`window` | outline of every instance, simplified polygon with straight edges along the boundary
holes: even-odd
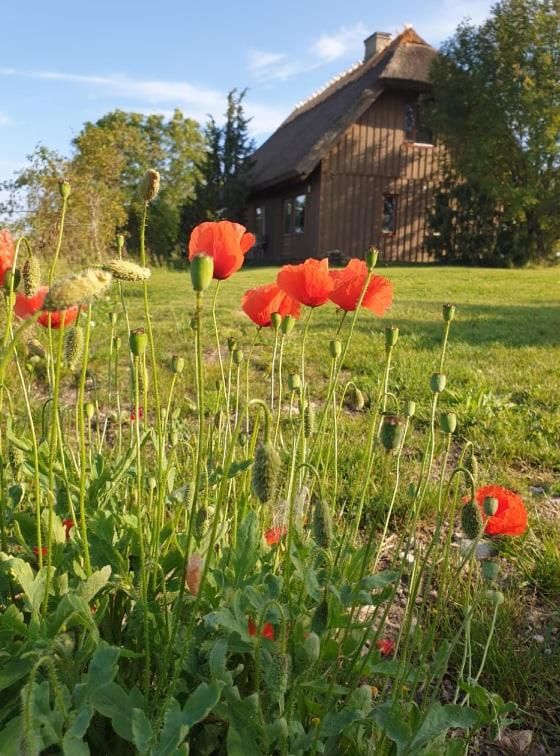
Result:
[[[299,195],[294,198],[294,233],[299,234],[304,234],[305,217],[305,213],[306,195]]]
[[[423,123],[418,103],[412,103],[410,102],[405,105],[404,118],[404,131],[405,141],[420,144],[433,144],[433,135],[431,130]]]
[[[396,195],[388,194],[383,196],[382,233],[387,235],[394,234],[396,229],[396,221],[397,199]]]
[[[257,206],[255,209],[255,229],[257,241],[261,241],[264,240],[266,232],[265,208],[261,206]]]
[[[283,224],[284,234],[291,234],[292,232],[293,203],[292,199],[288,199],[284,201],[283,212]]]

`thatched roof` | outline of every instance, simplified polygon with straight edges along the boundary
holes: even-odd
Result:
[[[255,162],[251,184],[254,191],[292,180],[305,179],[314,169],[328,150],[348,127],[364,113],[385,89],[396,86],[425,88],[429,82],[429,69],[437,52],[409,27],[377,54],[354,66],[297,107],[263,145],[256,150],[253,157]]]

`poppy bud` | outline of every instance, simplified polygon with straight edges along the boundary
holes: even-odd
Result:
[[[470,472],[476,484],[476,482],[478,477],[479,467],[477,458],[474,453],[471,446],[470,448],[470,453],[466,457],[464,461],[464,465],[466,469]]]
[[[195,316],[192,316],[190,319],[189,324],[192,331],[195,332],[198,330],[198,325],[197,320]]]
[[[171,363],[172,372],[175,374],[181,374],[184,368],[185,362],[183,357],[177,355],[173,355]]]
[[[26,260],[23,266],[22,272],[25,296],[29,298],[33,297],[37,292],[40,286],[41,274],[41,268],[38,258],[33,255]]]
[[[110,272],[116,280],[132,282],[147,281],[151,276],[151,269],[139,265],[130,261],[117,258],[108,261],[103,265],[104,269]]]
[[[363,410],[365,404],[365,400],[363,394],[360,389],[355,386],[351,386],[347,392],[345,398],[345,404],[348,409],[352,411],[357,412]]]
[[[275,496],[281,463],[280,457],[277,451],[269,441],[258,446],[255,454],[255,458],[252,471],[252,485],[253,491],[259,500],[264,504],[272,500]]]
[[[113,340],[113,344],[116,351],[118,351],[120,348],[122,344],[122,341],[120,336],[115,336]]]
[[[340,357],[342,349],[341,343],[339,339],[334,339],[329,342],[329,350],[330,354],[333,359]]]
[[[203,570],[204,562],[201,556],[197,554],[193,554],[188,560],[186,574],[186,584],[189,590],[192,595],[198,595],[200,588],[201,579]]]
[[[497,498],[491,497],[485,497],[483,504],[483,509],[485,514],[489,517],[495,515],[498,509],[499,502]]]
[[[457,422],[456,414],[452,412],[446,413],[441,413],[440,418],[440,425],[443,432],[447,434],[453,434],[456,428]]]
[[[497,590],[490,590],[485,591],[485,596],[488,601],[496,607],[504,603],[505,598],[502,592]]]
[[[125,238],[123,234],[117,234],[116,239],[116,244],[118,253],[121,254],[125,244]]]
[[[291,657],[287,654],[281,653],[272,655],[271,665],[268,676],[269,692],[272,698],[277,699],[283,697],[287,690],[291,671]]]
[[[60,195],[63,199],[67,199],[70,195],[71,191],[71,187],[69,182],[65,180],[61,180],[58,185],[59,187],[59,191]]]
[[[281,331],[284,335],[288,335],[293,329],[297,320],[291,315],[285,315],[282,320],[281,327]]]
[[[233,363],[237,366],[238,366],[242,363],[244,356],[243,352],[241,349],[237,348],[233,350],[232,355]]]
[[[463,506],[461,513],[461,523],[463,531],[467,537],[473,540],[479,538],[483,531],[484,525],[480,509],[475,501],[471,500]]]
[[[109,322],[112,327],[116,326],[118,319],[118,313],[115,311],[111,311],[109,314]]]
[[[146,351],[147,345],[147,335],[142,327],[131,331],[129,335],[129,344],[131,352],[135,357],[139,357]]]
[[[312,530],[314,539],[320,548],[327,549],[330,547],[333,538],[331,513],[328,505],[323,499],[318,499],[314,507],[313,511]]]
[[[327,600],[323,599],[316,608],[311,620],[311,628],[313,632],[320,636],[324,633],[328,626],[328,622],[329,608]]]
[[[443,305],[443,318],[445,322],[451,322],[454,318],[456,309],[454,304],[447,303]]]
[[[385,338],[385,343],[386,349],[390,349],[395,346],[398,340],[399,334],[399,327],[390,325],[392,326],[386,326],[384,330]]]
[[[312,404],[307,400],[304,410],[303,420],[304,432],[305,438],[310,438],[314,434],[315,430],[315,410]]]
[[[93,418],[95,412],[95,408],[93,403],[91,402],[86,402],[84,406],[85,415],[89,421]]]
[[[496,562],[488,560],[484,560],[481,565],[483,578],[487,581],[491,582],[496,580],[498,576],[499,572],[499,566]]]
[[[66,360],[71,370],[74,371],[78,366],[83,354],[84,346],[84,334],[83,329],[79,326],[77,326],[66,333],[65,342],[65,354]]]
[[[278,331],[281,325],[282,319],[282,318],[281,314],[277,312],[273,312],[271,315],[271,324],[276,332],[277,331]]]
[[[406,404],[405,405],[404,414],[406,418],[411,419],[415,414],[416,406],[416,402],[413,400],[407,400]]]
[[[75,274],[70,274],[56,281],[49,290],[44,302],[44,309],[48,311],[54,311],[68,308],[75,305],[88,304],[94,299],[104,295],[111,283],[112,277],[108,271],[90,268]]]
[[[372,246],[367,250],[366,255],[366,263],[369,272],[373,271],[377,263],[379,254],[379,250]]]
[[[157,481],[155,477],[154,476],[150,476],[148,480],[148,487],[150,491],[154,491],[156,489],[157,485]]]
[[[231,336],[227,338],[227,344],[229,353],[232,353],[237,347],[237,342],[235,338]]]
[[[21,277],[20,271],[17,269],[13,271],[10,267],[5,273],[3,285],[4,291],[8,294],[11,290],[16,291],[19,285]]]
[[[173,448],[174,447],[178,444],[179,439],[179,435],[177,431],[172,431],[169,436],[170,444]]]
[[[433,393],[441,393],[444,391],[446,384],[446,378],[445,374],[439,373],[433,373],[430,379],[430,387]]]
[[[241,433],[240,431],[238,438],[238,442],[241,447],[245,447],[247,445],[248,441],[248,436],[246,432],[242,431]]]
[[[379,437],[382,444],[387,451],[395,451],[399,448],[403,438],[405,427],[405,421],[400,416],[389,414],[384,414]]]
[[[10,465],[14,473],[18,473],[24,462],[25,456],[23,451],[19,448],[12,444],[9,448],[8,453],[8,457]]]
[[[301,376],[298,374],[289,374],[288,379],[288,387],[290,391],[301,391]]]
[[[303,644],[303,648],[306,656],[310,664],[314,664],[318,660],[320,653],[320,638],[315,632],[311,632],[305,639]]]
[[[212,280],[214,269],[214,263],[213,258],[208,255],[198,254],[192,258],[190,265],[191,282],[195,292],[201,293],[207,290]]]
[[[152,201],[158,194],[160,186],[160,175],[158,171],[153,169],[148,169],[142,180],[139,189],[140,196],[143,201],[147,203]]]

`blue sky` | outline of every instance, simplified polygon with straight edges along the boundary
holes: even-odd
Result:
[[[487,16],[491,3],[487,0],[441,0],[381,2],[373,0],[284,0],[278,3],[265,0],[208,1],[175,0],[3,0],[1,13],[2,33],[0,53],[0,182],[24,165],[26,157],[39,142],[68,155],[71,141],[86,120],[94,120],[113,109],[168,113],[179,106],[185,114],[203,121],[209,112],[218,118],[223,111],[226,93],[234,87],[250,89],[246,101],[255,137],[259,143],[274,129],[296,104],[363,56],[363,39],[374,31],[400,32],[405,24],[411,24],[422,37],[435,46],[451,34],[459,21],[468,16],[477,24]]]

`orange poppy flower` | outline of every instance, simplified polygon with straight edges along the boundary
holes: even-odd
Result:
[[[204,222],[196,226],[191,233],[188,248],[188,256],[191,261],[196,254],[205,254],[213,258],[214,262],[213,279],[224,280],[240,269],[243,264],[245,255],[254,245],[256,240],[254,235],[246,231],[245,226],[229,221],[220,221],[218,222]]]
[[[31,297],[27,297],[22,293],[17,293],[14,307],[14,311],[17,316],[22,319],[27,319],[31,317],[42,308],[49,289],[45,285],[39,289],[35,295]],[[48,312],[43,312],[38,319],[38,323],[46,328],[50,327],[54,329],[58,329],[63,325],[68,326],[74,323],[79,313],[80,308],[76,305],[63,310]]]
[[[72,518],[67,518],[62,521],[62,523],[65,529],[65,534],[66,540],[69,540],[71,536],[70,537],[70,532],[72,528],[73,528],[75,524]]]
[[[261,637],[273,641],[274,639],[274,626],[269,621],[263,625],[261,632]],[[257,627],[253,619],[249,616],[248,623],[248,634],[254,637],[257,633]]]
[[[368,269],[365,261],[353,257],[342,271],[331,271],[330,275],[335,283],[335,287],[329,299],[342,309],[348,312],[356,309],[362,291],[368,274]],[[373,276],[369,284],[362,301],[362,306],[370,310],[379,316],[383,315],[392,304],[393,292],[391,282],[381,276]]]
[[[300,314],[300,304],[286,294],[274,283],[264,285],[250,289],[243,294],[241,306],[243,310],[256,325],[262,327],[267,327],[271,325],[271,320],[272,314],[276,312],[283,316],[288,315],[298,318]]]
[[[376,646],[379,650],[382,656],[387,656],[391,655],[394,651],[395,647],[395,641],[387,638],[377,639]]]
[[[14,242],[10,232],[8,229],[0,229],[0,286],[4,284],[4,279],[7,271],[12,268],[15,251]]]
[[[497,485],[488,485],[476,490],[476,500],[483,513],[485,524],[484,532],[490,535],[499,535],[516,536],[521,535],[526,531],[528,523],[528,516],[522,498],[510,490]],[[492,497],[498,500],[498,508],[494,515],[487,517],[483,511],[484,500],[488,497]]]
[[[284,526],[275,526],[277,527],[272,527],[265,531],[264,536],[267,544],[271,546],[279,543],[282,538],[287,534],[287,528]]]
[[[284,265],[277,276],[277,284],[286,294],[304,305],[311,307],[317,307],[328,301],[330,295],[334,288],[334,283],[329,273],[327,258],[320,260],[309,258],[303,263],[296,265]]]

